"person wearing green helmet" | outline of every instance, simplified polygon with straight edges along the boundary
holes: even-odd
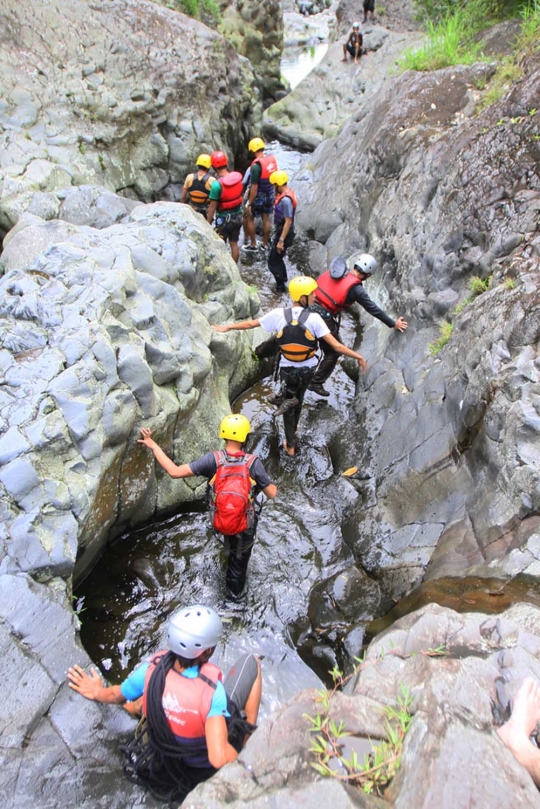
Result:
[[[294,229],[294,221],[297,204],[296,194],[288,185],[288,174],[281,169],[270,174],[270,183],[276,187],[277,193],[274,206],[274,230],[271,246],[268,257],[268,268],[276,280],[276,292],[286,292],[287,271],[284,259],[286,251],[293,243],[295,234]]]
[[[130,743],[122,748],[124,755],[124,771],[129,779],[149,789],[155,797],[161,800],[181,802],[193,788],[210,777],[225,764],[236,759],[248,736],[255,730],[262,690],[260,661],[252,654],[244,654],[236,661],[225,680],[221,670],[209,661],[222,636],[223,626],[220,616],[209,606],[197,604],[177,609],[170,617],[167,627],[167,648],[152,655],[150,659],[140,664],[120,685],[104,686],[95,667],[89,674],[76,664],[67,670],[68,687],[87,699],[98,703],[122,705],[131,715],[144,717]]]
[[[211,173],[211,156],[203,153],[198,156],[196,163],[196,172],[189,174],[186,178],[182,191],[180,202],[189,204],[195,211],[201,214],[206,218],[208,213],[210,189],[214,179]]]
[[[276,158],[270,154],[265,154],[265,142],[259,137],[254,137],[249,141],[248,150],[255,155],[251,165],[250,186],[245,210],[246,220],[246,231],[249,238],[249,243],[245,244],[243,249],[247,252],[254,252],[258,250],[256,242],[255,218],[261,216],[263,224],[263,234],[262,247],[266,248],[270,239],[271,225],[270,219],[274,205],[274,188],[270,181],[270,175],[278,169]]]
[[[240,597],[244,588],[249,560],[254,544],[258,517],[254,505],[254,499],[261,490],[267,498],[274,499],[277,493],[277,487],[271,481],[259,457],[245,453],[243,447],[251,428],[248,419],[240,414],[230,414],[221,421],[219,435],[225,442],[224,450],[209,452],[193,461],[179,465],[174,463],[152,437],[152,430],[142,427],[139,443],[149,448],[160,465],[172,478],[179,479],[196,476],[205,477],[209,483],[208,496],[214,530],[224,536],[228,560],[226,576],[226,586],[232,597]]]
[[[277,332],[277,342],[280,353],[280,377],[282,389],[281,403],[274,415],[283,415],[285,436],[283,447],[288,456],[294,456],[297,448],[297,434],[304,396],[309,385],[318,362],[316,354],[320,340],[326,341],[337,353],[356,359],[364,373],[366,369],[366,361],[360,354],[343,345],[333,337],[321,316],[310,310],[317,287],[317,281],[307,276],[299,276],[292,279],[289,284],[289,293],[294,305],[288,308],[277,308],[257,319],[226,325],[212,325],[214,330],[223,334],[231,331],[252,329],[260,326],[267,332]]]

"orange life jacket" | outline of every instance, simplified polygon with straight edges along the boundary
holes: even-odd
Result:
[[[276,197],[275,202],[274,225],[277,226],[283,222],[285,218],[282,212],[280,205],[281,200],[286,197],[290,197],[293,207],[293,223],[294,221],[294,216],[297,206],[297,198],[295,193],[293,189],[288,188]]]
[[[353,287],[361,283],[357,277],[352,273],[348,273],[343,277],[337,280],[331,278],[328,269],[317,278],[318,287],[315,291],[315,301],[325,309],[335,315],[347,308],[345,302],[349,291]]]
[[[217,178],[222,190],[217,207],[217,211],[225,211],[242,206],[243,192],[243,175],[236,171],[227,173],[225,176]]]
[[[200,668],[196,678],[187,678],[173,668],[167,673],[162,701],[165,714],[171,731],[181,740],[185,739],[203,741],[205,737],[205,725],[218,680],[223,682],[223,674],[218,667],[210,663],[205,663]],[[164,656],[168,652],[162,651],[154,655],[150,662],[145,678],[142,707],[143,713],[146,716],[146,699],[148,682],[160,657]]]

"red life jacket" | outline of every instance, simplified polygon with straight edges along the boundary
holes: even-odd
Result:
[[[294,221],[294,216],[297,206],[297,198],[295,193],[293,189],[288,188],[276,197],[275,201],[275,205],[274,224],[277,226],[283,222],[285,218],[283,215],[280,205],[281,200],[286,197],[290,197],[293,207],[293,223]]]
[[[343,277],[337,280],[331,278],[328,269],[317,278],[318,287],[315,291],[315,301],[325,309],[333,314],[337,314],[348,307],[345,303],[349,290],[362,282],[352,273],[348,273]]]
[[[242,206],[243,190],[243,176],[239,172],[233,171],[218,179],[222,189],[220,197],[217,206],[217,211],[224,211]]]
[[[216,474],[209,482],[209,507],[214,530],[226,536],[231,536],[244,532],[253,525],[254,511],[252,492],[255,482],[250,475],[250,469],[257,456],[243,453],[236,456],[229,455],[224,451],[214,451],[214,456],[217,468]]]
[[[205,663],[200,668],[196,678],[187,678],[173,668],[167,673],[162,701],[163,708],[170,728],[174,735],[182,739],[198,740],[205,741],[205,725],[218,680],[223,682],[223,674],[218,667],[210,663]],[[147,670],[145,678],[142,707],[143,713],[146,717],[146,699],[148,683],[159,659],[168,652],[162,651],[154,655]]]
[[[258,183],[258,192],[262,191],[266,193],[271,191],[273,195],[274,189],[273,185],[270,183],[269,178],[272,173],[278,170],[278,166],[276,158],[273,155],[269,154],[255,158],[252,162],[252,167],[255,163],[259,163],[261,167],[261,176]]]

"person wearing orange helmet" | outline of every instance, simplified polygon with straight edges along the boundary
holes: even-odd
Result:
[[[271,481],[258,456],[245,454],[243,446],[251,430],[250,424],[247,418],[241,414],[230,414],[222,419],[218,436],[226,442],[222,451],[209,452],[196,460],[178,465],[174,463],[152,437],[152,430],[145,428],[140,429],[142,437],[139,442],[151,450],[157,462],[172,478],[179,479],[196,476],[205,477],[212,488],[209,499],[213,515],[212,524],[216,533],[224,535],[228,557],[226,584],[229,593],[235,598],[240,596],[244,588],[249,560],[255,540],[257,517],[253,502],[256,495],[261,492],[271,500],[277,495],[277,488]],[[252,481],[252,489],[245,504],[245,513],[233,514],[228,523],[216,521],[216,513],[219,517],[219,506],[216,496],[218,472],[221,468],[219,479],[231,466],[235,477],[245,476]],[[226,507],[239,512],[242,507],[240,491],[233,503],[222,498]]]
[[[295,234],[294,229],[294,221],[297,205],[296,193],[288,185],[288,176],[285,171],[277,170],[270,175],[270,181],[276,188],[277,192],[274,208],[274,230],[271,246],[268,257],[268,268],[276,280],[276,292],[286,292],[287,271],[284,259],[287,250],[293,243]]]
[[[229,242],[233,260],[238,264],[239,254],[238,241],[243,219],[242,210],[243,186],[243,177],[238,171],[228,171],[228,160],[225,152],[217,150],[211,154],[211,164],[216,173],[216,179],[211,186],[209,196],[210,201],[208,210],[207,221],[211,224],[215,215],[215,226],[216,232],[225,242]]]
[[[262,247],[266,248],[270,239],[271,225],[270,219],[274,205],[274,188],[270,181],[270,175],[278,169],[276,158],[270,154],[265,154],[265,142],[259,137],[253,137],[248,144],[249,151],[255,155],[251,165],[250,187],[246,207],[246,228],[250,243],[244,245],[244,251],[249,252],[257,252],[255,224],[255,217],[261,216],[263,224],[263,236]]]
[[[277,342],[280,353],[280,377],[282,385],[281,403],[274,415],[283,415],[285,435],[283,447],[288,456],[294,456],[297,448],[297,434],[304,396],[312,377],[318,361],[316,354],[320,340],[325,341],[338,353],[356,359],[363,373],[366,369],[366,361],[360,354],[346,347],[335,339],[321,317],[310,310],[318,282],[307,276],[297,276],[289,282],[289,292],[293,303],[292,307],[275,309],[258,319],[245,321],[234,324],[211,326],[216,331],[222,333],[231,331],[252,329],[261,326],[265,332],[277,332]]]
[[[196,211],[201,214],[206,218],[208,213],[209,199],[209,193],[213,181],[213,177],[210,171],[211,167],[211,156],[203,153],[198,156],[196,163],[196,172],[189,174],[184,183],[180,200],[181,203],[187,203]]]

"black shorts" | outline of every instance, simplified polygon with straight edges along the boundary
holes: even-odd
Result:
[[[252,204],[252,208],[251,208],[253,216],[260,216],[264,214],[272,214],[274,207],[275,196],[273,192],[267,193],[258,193]]]
[[[363,6],[364,12],[365,13],[370,12],[374,13],[375,4],[375,0],[364,0]]]
[[[226,242],[238,242],[243,219],[241,211],[237,213],[233,214],[220,213],[216,214],[216,233]]]

